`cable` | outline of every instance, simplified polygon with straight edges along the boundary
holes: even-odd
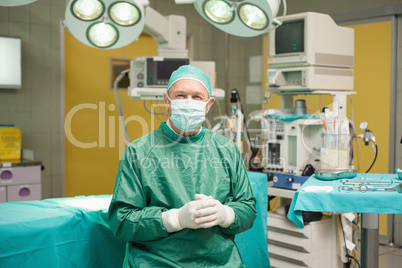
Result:
[[[168,117],[168,116],[167,112],[166,114],[162,107],[159,103],[159,102],[155,100],[154,102],[155,102],[158,107],[162,112],[164,115]]]
[[[117,88],[118,84],[125,75],[126,77],[130,69],[126,69],[119,74],[114,81],[114,87],[113,85],[115,100],[116,104],[119,114],[120,120],[121,118],[123,128],[125,133],[126,140],[129,144],[130,142],[130,141],[125,123],[124,116],[124,115],[121,108],[117,92]]]
[[[375,156],[373,161],[371,165],[365,173],[368,173],[371,169],[376,161],[378,154],[378,147],[376,143],[375,144],[373,140],[373,143],[375,147]]]
[[[338,215],[339,219],[339,223],[340,221],[342,235],[345,245],[345,256],[349,258],[348,250],[346,246],[346,238],[345,233],[343,228],[342,217],[341,219],[341,214]]]
[[[121,106],[121,110],[124,111],[125,111],[125,99],[124,94],[120,94],[122,95],[121,98],[121,103],[122,101]]]
[[[359,226],[359,221],[360,215],[358,212],[356,215],[355,232],[354,230],[353,241],[352,241],[356,246],[356,248],[358,248],[359,238],[358,240]],[[354,249],[353,252],[356,257],[354,258],[359,259],[360,259],[360,255],[356,249]],[[354,267],[356,267],[356,263],[355,261]]]
[[[233,89],[236,93],[241,111],[243,115],[243,120],[244,128],[246,135],[246,137],[250,146],[250,151],[251,149],[252,154],[249,161],[249,169],[252,171],[261,171],[264,169],[261,167],[256,167],[254,164],[254,160],[256,157],[258,153],[259,149],[255,144],[255,140],[251,140],[249,132],[247,125],[247,123],[241,100],[240,95],[237,89]]]
[[[152,112],[149,110],[148,109],[146,106],[146,100],[143,101],[143,106],[145,110],[149,113],[153,115],[160,115],[167,116],[166,113],[158,113]]]
[[[158,102],[159,101],[154,100],[156,101],[153,101],[158,107],[167,118],[169,117],[167,113],[165,113],[165,112]],[[164,122],[166,120],[164,120],[160,118],[159,119],[159,115],[156,115],[156,117],[160,122]]]
[[[353,164],[353,157],[354,159],[353,150],[353,139],[356,139],[356,132],[354,122],[348,118],[347,118],[349,122],[349,125],[352,130],[352,133],[350,135],[350,139],[349,146],[351,150],[350,151],[349,160],[350,158],[349,166],[352,166]]]
[[[246,137],[250,146],[251,152],[252,150],[252,155],[250,158],[249,163],[249,167],[254,171],[262,171],[263,169],[259,167],[255,167],[253,161],[256,156],[257,156],[258,152],[258,147],[255,146],[255,142],[252,140],[251,140],[248,129],[245,115],[240,95],[237,89],[236,88],[231,91],[235,91],[237,97],[241,112],[243,115],[243,122],[244,128],[246,135]]]
[[[355,264],[359,265],[357,266],[360,267],[360,263],[359,262],[355,257],[351,255],[347,255],[348,257],[354,260]]]
[[[243,119],[244,127],[246,135],[247,140],[248,140],[250,144],[251,142],[249,132],[247,127],[247,123],[245,118],[245,114],[243,108],[243,106],[241,100],[240,95],[237,89],[235,89],[237,88],[233,89],[236,93],[238,100],[239,105],[242,113],[243,115]]]
[[[354,123],[354,112],[352,99],[351,95],[348,95],[351,105],[352,122],[353,121]]]
[[[127,129],[125,123],[124,114],[122,110],[118,96],[117,89],[118,84],[124,77],[128,75],[129,69],[126,69],[119,74],[114,81],[113,87],[116,105],[118,110],[119,116],[122,122],[122,124],[127,142],[130,143],[130,141]],[[158,116],[159,115],[168,116],[163,110],[161,106],[156,101],[157,106],[159,107],[162,112],[163,113],[154,113],[148,110],[146,106],[146,102],[144,99],[143,103],[144,109],[149,113],[157,116],[157,118],[161,121]],[[124,104],[124,97],[123,99],[123,106]]]
[[[165,116],[167,116],[164,112],[160,106],[157,101],[151,101],[151,104],[156,103],[156,104],[158,107],[162,112],[162,114],[163,112]],[[161,122],[163,122],[163,120],[158,116],[160,115],[155,114],[157,115],[155,115],[157,119]]]
[[[338,216],[341,227],[342,235],[344,240],[345,246],[345,252],[346,252],[345,256],[354,260],[357,264],[359,268],[360,268],[360,264],[357,259],[353,256],[349,255],[347,251],[349,250],[346,247],[346,241],[345,232],[343,230],[343,226],[341,216],[341,214],[338,215]],[[350,266],[350,263],[349,264]]]
[[[357,170],[359,170],[360,169],[359,164],[359,157],[358,146],[356,134],[356,130],[354,122],[354,113],[352,97],[351,95],[348,95],[350,103],[351,108],[351,112],[352,118],[351,120],[349,119],[350,124],[353,126],[354,132],[354,137],[353,137],[352,140],[351,146],[352,152],[353,153],[353,138],[354,138],[355,140],[356,150],[356,156]]]

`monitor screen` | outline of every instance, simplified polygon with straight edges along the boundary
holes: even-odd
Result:
[[[0,88],[21,88],[21,39],[12,37],[0,37]]]
[[[276,29],[275,38],[275,53],[278,54],[298,52],[304,52],[304,20],[301,21],[287,22],[282,25]]]
[[[173,72],[181,66],[184,65],[189,64],[189,60],[187,59],[176,59],[172,60],[166,59],[163,61],[161,61],[157,63],[157,78],[160,79],[164,79],[168,80]]]

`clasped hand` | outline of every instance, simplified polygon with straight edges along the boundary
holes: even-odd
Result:
[[[193,229],[202,228],[209,228],[218,225],[222,227],[228,227],[233,223],[234,219],[234,214],[233,209],[226,205],[222,205],[219,201],[203,194],[196,194],[195,197],[196,200],[188,203],[178,210],[178,215],[179,221],[182,228],[189,228]]]

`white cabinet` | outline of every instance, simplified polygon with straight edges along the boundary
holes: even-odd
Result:
[[[4,163],[0,164],[0,203],[14,201],[41,200],[41,166],[40,162],[35,162],[33,163],[26,163],[23,165],[20,163],[16,164],[10,163]]]
[[[339,268],[343,266],[338,253],[337,218],[325,216],[319,221],[311,222],[305,225],[304,229],[300,229],[285,216],[269,211],[267,219],[268,230],[267,231],[267,242],[270,261],[272,268],[285,268],[303,267],[320,268],[324,267],[329,268]],[[268,195],[281,197],[281,203],[288,203],[293,197],[295,191],[272,187],[272,182],[268,188]]]
[[[289,267],[283,265],[284,263],[293,265],[293,267],[331,267],[331,244],[332,240],[331,229],[331,218],[327,218],[307,224],[304,229],[300,229],[284,216],[273,213],[268,213],[268,225],[267,240],[271,266],[274,267]]]

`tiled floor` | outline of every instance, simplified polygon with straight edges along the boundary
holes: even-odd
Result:
[[[398,268],[402,267],[402,248],[392,247],[380,245],[379,250],[379,268]]]

